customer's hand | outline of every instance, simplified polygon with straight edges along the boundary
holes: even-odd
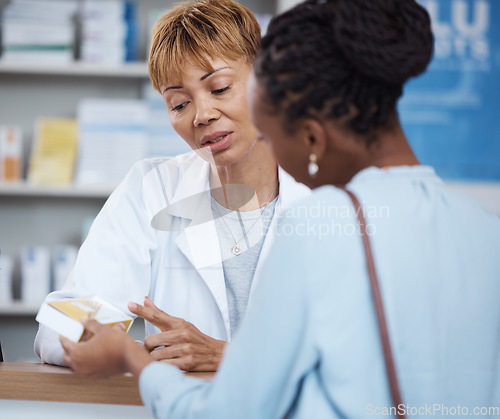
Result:
[[[144,306],[134,303],[129,303],[129,310],[160,329],[161,333],[146,337],[144,345],[150,351],[150,355],[154,360],[166,362],[186,371],[216,371],[222,358],[226,342],[214,339],[202,333],[192,324],[180,318],[171,316],[156,307],[147,296],[144,301]]]
[[[125,333],[125,329],[120,325],[110,327],[93,320],[84,320],[82,322],[86,330],[92,334],[88,340],[76,343],[62,336],[59,338],[64,350],[63,361],[77,373],[96,379],[109,377],[113,375],[131,372],[137,377],[145,366],[153,361],[140,343],[135,342],[132,338]]]

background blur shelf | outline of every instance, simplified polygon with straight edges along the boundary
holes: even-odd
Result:
[[[54,65],[48,64],[41,64],[10,62],[0,61],[0,74],[33,75],[41,76],[46,75],[69,76],[103,77],[124,78],[134,78],[145,79],[149,78],[146,62],[141,62],[125,64],[119,66],[101,65],[89,64],[78,62]]]
[[[0,305],[0,316],[18,316],[35,317],[40,307],[39,305],[28,305],[24,303],[20,302],[14,302],[7,305]]]
[[[116,185],[81,186],[76,185],[62,186],[38,186],[29,184],[24,182],[18,183],[0,183],[0,196],[5,197],[46,197],[69,198],[107,198],[111,193]]]
[[[451,189],[461,192],[472,197],[480,202],[485,209],[499,216],[500,216],[500,183],[496,182],[464,182],[448,181],[447,184]]]
[[[75,185],[61,186],[42,186],[32,185],[26,182],[12,183],[0,183],[0,197],[32,197],[77,198],[100,199],[107,199],[117,185],[106,185],[84,186]],[[462,182],[447,181],[448,186],[453,189],[468,195],[476,199],[488,210],[500,216],[500,183]]]
[[[146,62],[151,30],[151,17],[172,7],[176,0],[138,0],[138,58],[144,61],[116,66],[93,65],[76,62],[69,64],[45,65],[37,61],[33,63],[17,63],[0,61],[0,125],[16,125],[22,128],[24,151],[24,175],[31,149],[35,122],[39,117],[56,117],[71,118],[75,117],[77,106],[82,98],[137,99],[143,98],[145,84],[150,84]],[[91,219],[96,216],[112,190],[113,186],[59,188],[53,187],[37,187],[25,184],[7,185],[0,184],[0,249],[2,254],[11,254],[16,260],[14,270],[14,290],[19,290],[20,270],[18,258],[20,246],[39,245],[51,248],[60,244],[81,245],[82,231]],[[34,360],[33,341],[38,326],[34,319],[37,308],[16,304],[0,307],[0,337],[7,361]],[[245,0],[241,2],[257,13],[275,13],[278,0]],[[136,338],[144,331],[141,320],[134,322],[133,329],[137,331]],[[0,12],[9,1],[0,0]]]

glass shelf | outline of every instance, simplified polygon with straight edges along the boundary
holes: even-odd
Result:
[[[78,62],[74,62],[66,64],[60,64],[20,62],[6,62],[0,60],[0,73],[7,74],[7,73],[19,75],[19,74],[32,75],[55,75],[99,77],[139,78],[147,79],[149,76],[146,62],[133,62],[120,65],[101,65]]]
[[[46,186],[32,185],[24,182],[8,183],[4,183],[0,182],[0,197],[48,197],[71,198],[100,198],[105,199],[109,196],[116,186],[117,185],[81,186],[77,185],[59,186]]]
[[[40,307],[41,303],[39,305],[29,304],[24,303],[19,301],[15,301],[5,305],[0,305],[0,316],[22,316],[31,317],[31,316],[35,317]]]

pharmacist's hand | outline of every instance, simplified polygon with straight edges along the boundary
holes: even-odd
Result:
[[[216,371],[222,358],[226,342],[214,339],[202,333],[192,324],[180,318],[171,316],[156,307],[150,299],[146,297],[143,306],[130,302],[128,307],[131,312],[141,317],[160,329],[161,333],[146,337],[144,345],[150,351],[150,355],[154,360],[166,362],[186,371]]]
[[[119,325],[111,327],[103,325],[94,320],[82,320],[85,329],[94,335],[87,340],[82,342],[76,343],[62,336],[60,338],[64,351],[63,361],[77,373],[96,379],[105,378],[114,375],[128,372],[131,368],[127,363],[127,352],[136,351],[142,351],[147,356],[145,352],[138,343],[134,342],[132,338],[127,335],[123,326]]]

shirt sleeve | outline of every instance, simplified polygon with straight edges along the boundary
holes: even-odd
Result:
[[[291,264],[289,258],[301,252],[298,241],[287,237],[278,237],[263,267],[261,279],[255,291],[254,300],[235,338],[226,350],[225,356],[218,373],[211,383],[185,376],[174,367],[159,363],[152,363],[142,371],[139,381],[140,389],[143,400],[157,418],[269,418],[283,417],[291,407],[305,375],[315,367],[318,361],[318,354],[315,348],[309,316],[305,269],[304,264]]]
[[[127,301],[134,300],[140,302],[149,293],[151,277],[151,259],[156,245],[155,232],[151,227],[142,194],[144,173],[149,170],[149,163],[141,162],[133,167],[124,180],[111,195],[94,221],[87,238],[79,251],[75,266],[62,290],[54,291],[46,297],[46,302],[67,298],[95,294],[114,305],[121,310],[130,314],[127,309]],[[35,352],[43,362],[64,366],[62,359],[63,351],[59,341],[59,335],[44,325],[40,325],[35,341]]]

